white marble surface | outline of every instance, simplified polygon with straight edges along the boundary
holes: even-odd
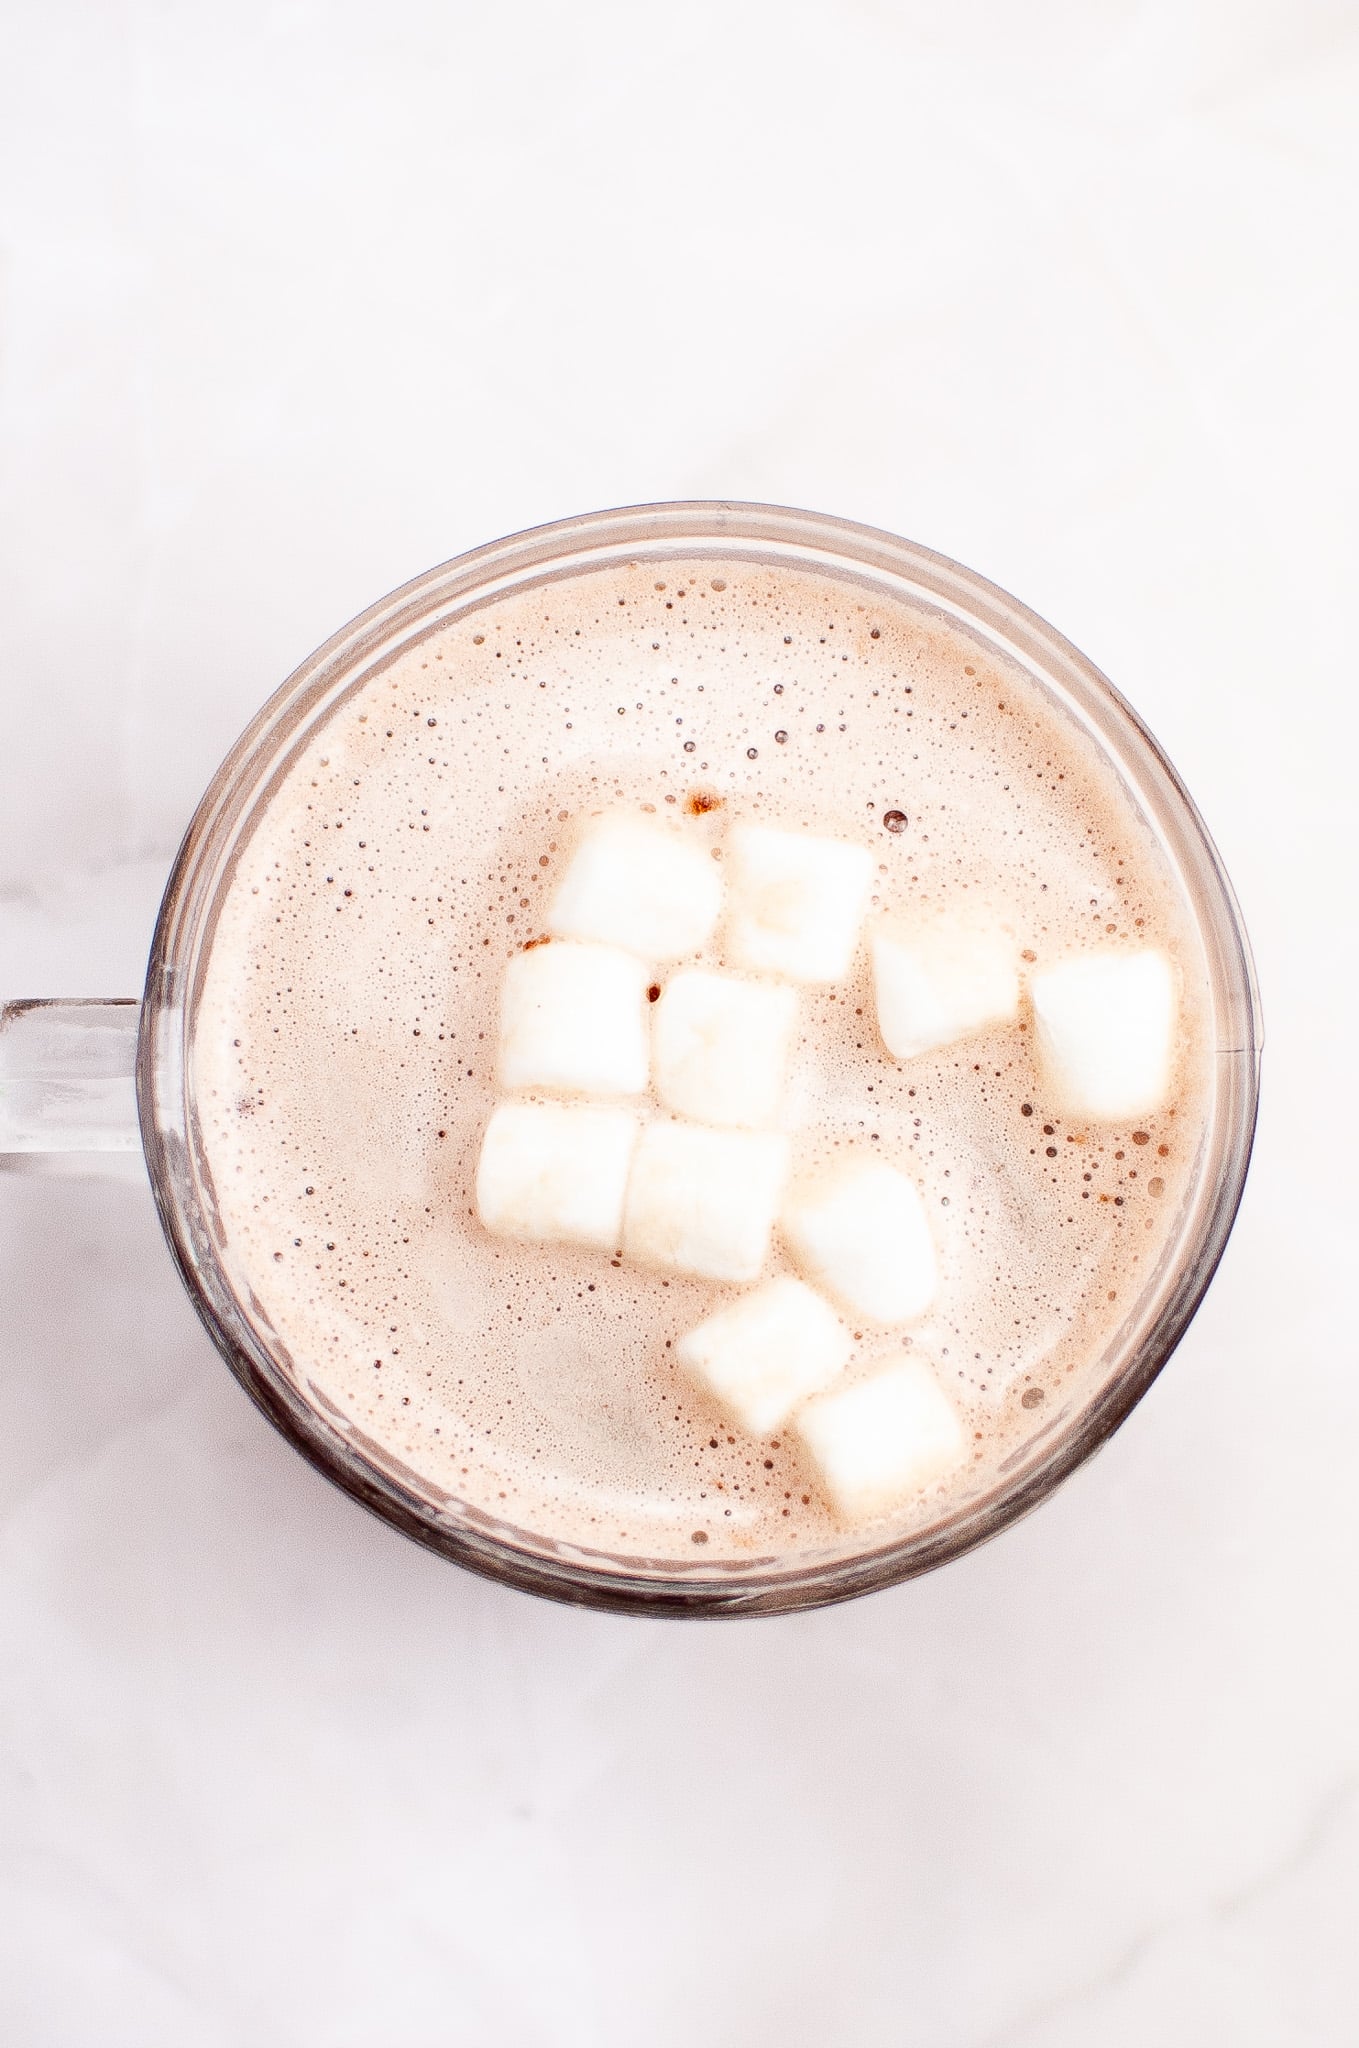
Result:
[[[1237,882],[1257,947],[1270,1033],[1258,1161],[1219,1280],[1171,1368],[1111,1447],[1025,1526],[928,1582],[789,1622],[676,1626],[576,1615],[485,1585],[408,1546],[314,1477],[251,1410],[198,1331],[138,1186],[0,1180],[0,2040],[17,2048],[773,2048],[1270,2048],[1356,2039],[1359,1848],[1355,1266],[1353,799],[1359,22],[1351,0],[693,0],[684,9],[366,0],[10,0],[0,11],[0,992],[133,992],[166,866],[201,784],[255,704],[332,628],[410,573],[495,535],[591,506],[688,495],[762,496],[882,523],[974,564],[1058,622],[1137,702],[1194,787]]]

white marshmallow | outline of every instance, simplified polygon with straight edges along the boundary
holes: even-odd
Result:
[[[1107,1122],[1145,1114],[1159,1107],[1169,1092],[1177,1011],[1175,976],[1170,960],[1160,950],[1076,955],[1031,978],[1030,989],[1035,1025],[1035,1056],[1051,1108]]]
[[[626,1109],[564,1104],[503,1103],[494,1111],[484,1136],[476,1181],[476,1208],[484,1226],[496,1234],[533,1241],[574,1243],[612,1252],[620,1246],[627,1179],[637,1132],[637,1118]]]
[[[852,963],[872,877],[872,856],[865,848],[836,840],[762,827],[742,826],[729,833],[726,860],[729,912],[725,941],[725,954],[733,965],[815,985],[843,980]]]
[[[900,1505],[964,1460],[968,1442],[960,1419],[927,1363],[910,1358],[886,1364],[869,1376],[813,1397],[796,1417],[793,1425],[839,1515],[847,1522],[858,1522]]]
[[[781,1213],[781,1228],[795,1261],[810,1281],[821,1287],[854,1316],[889,1323],[920,1315],[934,1296],[938,1279],[935,1249],[921,1198],[912,1180],[881,1160],[866,1157],[795,1182]]]
[[[629,1183],[624,1216],[623,1246],[626,1254],[645,1264],[701,1275],[715,1280],[745,1283],[756,1279],[763,1267],[787,1171],[788,1143],[782,1136],[710,1129],[699,1125],[655,1121],[646,1126],[639,1141]]]
[[[776,1120],[781,1105],[798,1005],[797,993],[784,986],[749,982],[701,970],[685,970],[670,978],[654,1010],[653,1047],[656,1090],[664,1106],[700,1122],[753,1128]]]
[[[878,1025],[884,1043],[894,1058],[903,1062],[991,1027],[1015,1022],[1019,1007],[1018,949],[1012,937],[997,927],[943,918],[916,928],[884,923],[872,934],[871,951]]]
[[[675,1353],[681,1366],[700,1382],[740,1426],[756,1435],[767,1435],[780,1427],[800,1401],[827,1386],[843,1369],[852,1347],[849,1335],[826,1302],[792,1276],[781,1276],[746,1295],[678,1340]]]
[[[677,829],[628,813],[609,813],[589,822],[563,876],[547,918],[548,930],[561,937],[599,941],[620,946],[650,961],[668,960],[701,949],[714,931],[721,905],[723,876],[706,845]]]
[[[531,1088],[582,1094],[623,1095],[640,1093],[648,1082],[648,967],[632,955],[609,946],[553,941],[516,955],[509,963],[502,988],[498,1078],[505,1089]]]

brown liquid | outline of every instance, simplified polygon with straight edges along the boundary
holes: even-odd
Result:
[[[1207,1116],[1203,961],[1170,871],[1108,764],[1031,680],[931,614],[803,571],[693,561],[663,574],[639,564],[511,595],[420,644],[347,698],[273,797],[242,855],[214,939],[195,1037],[196,1094],[235,1284],[254,1293],[304,1385],[405,1464],[476,1511],[567,1545],[639,1558],[720,1559],[842,1549],[927,1520],[992,1483],[999,1463],[1057,1411],[1125,1319],[1174,1230]],[[733,817],[828,833],[872,848],[881,909],[999,906],[1040,966],[1082,946],[1158,944],[1177,960],[1182,990],[1180,1069],[1168,1106],[1133,1128],[1075,1127],[1046,1112],[1023,1029],[1000,1030],[899,1067],[879,1045],[864,958],[841,990],[806,993],[787,1118],[798,1165],[864,1151],[902,1165],[922,1186],[944,1281],[928,1315],[900,1332],[865,1331],[858,1359],[908,1347],[931,1360],[974,1434],[972,1462],[889,1525],[844,1532],[788,1440],[756,1441],[727,1426],[674,1368],[672,1343],[732,1291],[643,1272],[592,1253],[490,1238],[471,1207],[479,1140],[493,1105],[498,988],[506,959],[537,935],[583,813],[628,802],[667,812],[716,845]]]

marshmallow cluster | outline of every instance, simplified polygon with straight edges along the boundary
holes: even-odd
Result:
[[[593,818],[582,835],[548,910],[548,935],[510,960],[502,990],[497,1071],[502,1091],[574,1100],[503,1103],[486,1131],[477,1180],[477,1211],[488,1230],[504,1235],[607,1249],[648,1266],[739,1286],[757,1281],[767,1263],[789,1173],[790,1140],[777,1130],[798,1018],[796,979],[820,973],[830,932],[838,958],[852,957],[862,920],[869,857],[864,849],[776,833],[733,835],[756,843],[755,879],[728,881],[710,849],[679,822],[616,812]],[[788,974],[775,981],[690,963],[658,982],[664,963],[703,951],[724,915],[730,937],[723,959],[750,966],[736,936],[769,915],[770,872],[778,875]],[[660,1113],[644,1120],[629,1110],[588,1107],[579,1098],[638,1098],[651,1089]]]
[[[614,811],[587,824],[548,910],[547,935],[510,961],[503,984],[497,1072],[505,1096],[486,1128],[476,1179],[476,1210],[488,1231],[527,1242],[572,1244],[728,1287],[750,1288],[676,1340],[677,1364],[733,1424],[759,1437],[790,1426],[834,1511],[851,1524],[906,1504],[967,1457],[966,1432],[930,1365],[916,1354],[849,1367],[860,1325],[902,1326],[929,1308],[940,1281],[933,1235],[917,1185],[888,1160],[852,1154],[832,1169],[797,1172],[790,1139],[780,1128],[802,987],[842,983],[858,954],[874,864],[865,847],[803,833],[742,824],[728,832],[722,859],[681,821]],[[1001,921],[899,915],[876,922],[868,945],[880,1038],[903,1063],[1017,1022],[1027,1000],[1039,1081],[1053,1107],[1107,1121],[1148,1112],[1169,1092],[1177,1014],[1173,968],[1161,952],[1099,951],[1045,966],[1023,983],[1019,939]],[[795,1270],[765,1278],[775,1245]]]
[[[1178,1004],[1174,967],[1159,949],[1102,949],[1069,957],[1030,973],[1026,992],[1021,982],[1020,960],[1034,961],[1033,951],[1021,952],[1013,930],[998,922],[939,918],[916,921],[883,918],[871,935],[870,950],[879,1035],[888,1052],[901,1063],[1018,1021],[1026,993],[1033,1026],[1033,1051],[1046,1108],[1097,1122],[1114,1122],[1151,1113],[1165,1102],[1172,1084]]]

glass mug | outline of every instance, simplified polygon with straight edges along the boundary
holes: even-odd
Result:
[[[1257,1107],[1261,1026],[1251,955],[1229,881],[1193,802],[1151,735],[1103,676],[1052,628],[992,584],[945,558],[889,534],[826,516],[756,505],[696,502],[623,509],[570,519],[480,548],[418,578],[357,617],[307,660],[260,711],[219,769],[190,823],[161,903],[142,1001],[8,1003],[0,1027],[0,1162],[76,1166],[142,1149],[169,1246],[200,1317],[231,1370],[271,1421],[322,1473],[406,1535],[462,1565],[526,1590],[587,1606],[663,1616],[785,1612],[830,1603],[900,1581],[956,1558],[1032,1509],[1115,1431],[1165,1364],[1203,1297],[1232,1227],[1248,1167]],[[509,591],[622,564],[697,558],[807,568],[954,621],[1026,671],[1097,743],[1152,832],[1197,921],[1209,983],[1210,1107],[1194,1180],[1164,1255],[1078,1397],[1043,1423],[1001,1466],[989,1491],[904,1536],[869,1542],[859,1554],[690,1564],[595,1554],[489,1518],[422,1479],[320,1397],[274,1340],[260,1306],[236,1290],[199,1136],[194,1097],[194,1032],[208,942],[237,855],[290,763],[342,700],[408,647]]]

